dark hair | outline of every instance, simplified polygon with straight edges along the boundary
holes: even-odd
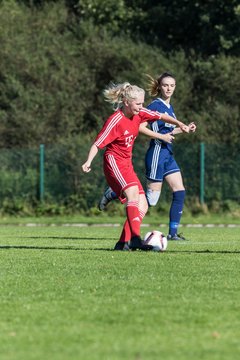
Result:
[[[149,81],[147,89],[150,95],[153,96],[157,96],[160,92],[160,86],[163,79],[167,77],[171,77],[172,78],[176,81],[176,79],[174,75],[172,73],[168,72],[165,72],[163,73],[155,79],[151,77],[151,76],[147,74],[147,76],[149,79]]]
[[[160,86],[162,80],[167,77],[171,77],[172,78],[176,81],[176,79],[174,75],[172,73],[168,72],[165,72],[163,73],[159,76],[157,80]]]

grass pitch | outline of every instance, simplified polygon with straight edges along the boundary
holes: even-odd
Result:
[[[183,242],[169,242],[166,253],[123,252],[111,251],[119,235],[121,228],[87,227],[55,227],[47,226],[35,227],[1,226],[0,261],[0,356],[1,360],[40,360],[44,359],[59,360],[93,360],[97,359],[112,360],[118,359],[145,360],[157,359],[170,360],[215,360],[237,359],[240,355],[240,275],[240,243],[239,228],[185,228],[184,235],[191,240]],[[148,230],[142,229],[143,234]]]

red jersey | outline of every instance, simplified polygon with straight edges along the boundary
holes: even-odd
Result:
[[[112,114],[106,121],[103,127],[97,136],[94,143],[97,147],[101,149],[106,147],[105,155],[110,154],[114,155],[115,158],[126,159],[130,159],[132,156],[132,151],[134,142],[139,132],[139,128],[140,124],[146,121],[153,121],[161,118],[161,114],[155,111],[153,111],[143,108],[138,115],[134,115],[131,119],[125,116],[121,110],[119,110]]]

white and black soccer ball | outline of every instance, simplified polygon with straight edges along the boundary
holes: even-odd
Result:
[[[168,243],[167,239],[162,232],[155,230],[149,232],[145,235],[144,240],[145,244],[153,246],[153,251],[162,252],[163,252],[167,249],[167,245]]]

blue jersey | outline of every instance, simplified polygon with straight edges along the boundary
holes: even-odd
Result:
[[[146,107],[149,109],[153,111],[157,111],[161,113],[164,113],[173,117],[176,118],[172,105],[165,102],[160,98],[158,98],[154,100]],[[150,124],[151,128],[154,132],[157,132],[163,134],[169,133],[173,131],[175,127],[176,126],[168,123],[166,123],[159,119],[159,120],[155,121]],[[152,139],[150,143],[150,147],[161,143],[161,148],[167,148],[172,154],[172,144],[167,143],[163,141],[156,139]]]
[[[146,178],[151,181],[162,182],[167,175],[177,172],[181,171],[173,156],[172,149],[172,144],[170,144],[158,139],[152,139],[149,147],[146,154],[145,158]],[[157,111],[161,113],[164,113],[176,118],[174,112],[173,107],[169,104],[165,103],[162,99],[158,98],[152,102],[148,107],[148,109]],[[171,124],[166,123],[161,120],[156,120],[150,124],[152,130],[159,133],[164,134],[169,133],[173,131],[176,126]]]

